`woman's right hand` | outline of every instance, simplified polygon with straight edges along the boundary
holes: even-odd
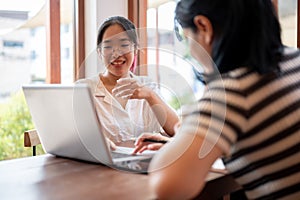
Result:
[[[165,144],[160,141],[163,141],[168,142],[171,138],[164,136],[159,133],[142,133],[137,139],[135,143],[135,148],[133,152],[133,154],[141,153],[146,150],[158,150]],[[154,140],[159,142],[150,142],[146,141],[146,139]]]
[[[141,83],[137,80],[134,78],[119,78],[121,79],[117,80],[117,83],[115,87],[112,91],[112,94],[117,97],[120,97],[124,99],[146,99],[146,100],[151,97],[151,95],[153,92],[153,90],[147,86]]]

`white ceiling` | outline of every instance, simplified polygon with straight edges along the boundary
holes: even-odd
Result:
[[[63,0],[59,2],[61,3],[60,8],[61,23],[64,24],[69,23],[72,21],[73,17],[73,9],[74,5],[73,4],[73,0]],[[19,28],[29,28],[34,27],[41,26],[45,25],[46,17],[46,5],[44,4],[38,13],[30,19],[23,25]]]
[[[11,29],[30,28],[45,25],[46,19],[46,0],[11,0],[7,1],[1,0],[0,3],[0,10],[18,10],[33,11],[29,13],[34,15],[27,21],[16,20],[4,18],[0,18],[0,35],[11,30]],[[73,0],[61,0],[61,23],[70,23],[73,18]],[[162,4],[175,0],[148,0],[148,8],[156,8]],[[23,3],[26,2],[26,4]]]
[[[0,10],[23,11],[29,11],[29,20],[18,20],[4,17],[0,17],[0,35],[6,34],[15,29],[28,28],[36,27],[45,25],[46,21],[46,0],[10,0],[8,1],[0,0]],[[61,21],[62,24],[71,23],[73,16],[73,0],[61,0],[61,9],[60,11]],[[30,4],[34,4],[34,6],[30,6]],[[11,2],[9,3],[3,3],[5,2]]]

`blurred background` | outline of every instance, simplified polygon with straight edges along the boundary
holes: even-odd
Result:
[[[31,155],[31,150],[23,147],[23,131],[34,128],[21,88],[22,84],[30,84],[45,83],[47,76],[47,47],[46,9],[48,0],[0,0],[0,125],[0,160],[9,159]],[[145,42],[143,47],[147,56],[147,69],[144,75],[148,75],[161,86],[162,93],[170,105],[179,111],[180,106],[197,98],[201,97],[203,86],[196,79],[193,72],[193,62],[188,59],[188,53],[182,45],[176,40],[173,30],[173,19],[176,0],[148,0],[144,15],[146,19],[146,27],[139,31],[147,31],[146,38],[142,38]],[[70,84],[74,82],[76,76],[75,66],[74,39],[74,16],[75,0],[60,0],[60,56],[61,74],[60,84]],[[282,28],[282,38],[285,45],[297,47],[297,0],[278,0],[278,13]],[[94,28],[85,29],[86,33],[90,38],[86,40],[86,45],[91,46],[87,51],[84,61],[95,60],[95,37],[96,31],[102,20],[110,15],[119,14],[119,10],[113,10],[110,12],[96,15],[95,23],[90,25],[91,21],[86,21],[86,25]],[[91,15],[96,10],[107,10],[108,4],[105,0],[91,0],[86,2],[85,11],[86,15]],[[120,4],[120,15],[128,15],[126,1],[115,0]],[[94,70],[94,65],[86,70],[85,76],[91,76],[102,70],[101,66]],[[96,6],[95,8],[89,7],[93,2]],[[38,153],[43,153],[41,148]]]

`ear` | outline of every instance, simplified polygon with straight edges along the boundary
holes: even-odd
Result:
[[[198,15],[194,17],[194,23],[197,29],[197,32],[200,32],[202,37],[203,37],[205,43],[209,45],[212,43],[213,35],[213,28],[211,23],[209,19],[206,17],[202,15]]]

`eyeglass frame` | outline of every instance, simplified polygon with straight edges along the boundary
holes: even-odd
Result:
[[[128,53],[134,51],[136,47],[136,44],[130,40],[128,39],[122,39],[118,42],[115,42],[118,44],[113,44],[108,46],[108,47],[106,48],[111,47],[111,49],[109,53],[104,53],[104,51],[106,51],[103,46],[103,44],[107,43],[111,43],[111,41],[105,41],[101,43],[97,46],[97,49],[99,49],[100,54],[104,56],[105,57],[109,56],[113,54],[115,50],[118,50],[119,53],[123,55]],[[129,44],[125,44],[129,46],[128,49],[129,50],[121,50],[122,46],[125,43],[121,43],[124,41],[128,41]]]
[[[175,19],[174,20],[174,30],[176,37],[177,38],[179,42],[181,42],[185,39],[179,31],[182,30],[183,33],[183,29],[179,22]]]

